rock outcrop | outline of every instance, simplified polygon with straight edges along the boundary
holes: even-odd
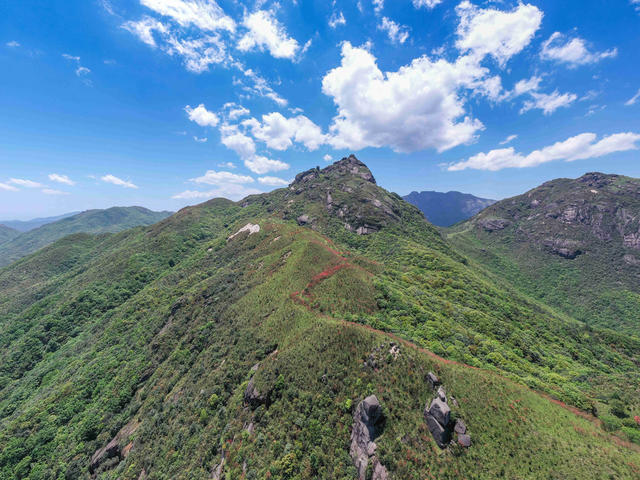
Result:
[[[89,472],[94,475],[99,469],[106,470],[114,467],[122,460],[127,457],[133,447],[133,443],[129,439],[132,434],[137,430],[140,425],[137,421],[133,420],[123,427],[108,444],[95,452],[92,456],[89,467]]]
[[[260,226],[257,224],[248,223],[237,231],[237,232],[228,237],[227,241],[233,240],[232,239],[244,232],[248,232],[248,235],[251,235],[260,231]]]
[[[366,480],[366,475],[369,464],[371,461],[373,474],[372,480],[385,480],[389,477],[386,469],[379,461],[375,455],[377,446],[374,441],[382,432],[385,420],[380,403],[375,395],[371,395],[359,403],[354,412],[353,418],[354,422],[352,428],[350,454],[358,472],[358,480]]]
[[[431,402],[427,401],[423,414],[428,427],[435,441],[440,448],[444,448],[450,443],[454,432],[457,437],[458,444],[465,448],[471,446],[471,438],[468,434],[466,425],[462,419],[457,419],[454,423],[451,419],[451,410],[447,402],[447,395],[444,387],[438,378],[432,371],[427,374],[427,380],[434,391],[437,387],[436,395]]]
[[[254,409],[261,405],[267,405],[269,402],[270,392],[262,393],[255,387],[255,383],[254,378],[251,378],[248,384],[243,397],[245,403]]]

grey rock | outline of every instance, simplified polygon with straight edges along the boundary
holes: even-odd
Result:
[[[432,388],[435,390],[436,386],[440,385],[440,381],[438,377],[432,372],[427,373],[427,380]]]
[[[458,437],[458,444],[462,446],[463,447],[467,448],[471,446],[471,438],[469,435],[465,434],[459,434]]]
[[[509,220],[498,218],[484,218],[486,219],[481,219],[478,223],[483,229],[489,232],[497,231],[502,230],[509,226],[511,222]]]
[[[254,379],[252,377],[248,384],[244,394],[244,402],[254,409],[261,405],[268,403],[269,395],[259,392],[255,385]]]
[[[308,215],[305,214],[300,216],[297,219],[297,223],[302,226],[308,224],[310,220]]]
[[[388,472],[387,472],[385,467],[379,462],[377,458],[374,460],[373,467],[372,480],[388,480],[389,478]]]
[[[438,398],[442,401],[446,403],[447,401],[446,393],[443,386],[440,386],[437,391]]]
[[[365,480],[367,468],[371,459],[375,453],[377,446],[374,441],[382,431],[384,421],[384,417],[380,403],[375,395],[371,395],[359,403],[354,412],[351,439],[350,454],[358,473],[358,480]],[[381,475],[380,479],[387,478]]]
[[[459,419],[457,419],[455,424],[454,431],[459,434],[465,434],[466,432],[466,426],[463,420]]]
[[[450,419],[450,407],[444,402],[438,398],[435,398],[431,403],[429,410],[429,414],[431,415],[444,427],[448,426]]]
[[[426,412],[425,415],[425,419],[428,427],[433,437],[437,444],[440,448],[444,448],[448,444],[450,440],[450,432],[437,421],[434,416]]]

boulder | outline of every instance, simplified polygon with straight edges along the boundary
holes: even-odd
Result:
[[[367,470],[370,460],[374,457],[377,446],[374,441],[377,436],[381,433],[384,422],[384,417],[380,403],[375,395],[371,395],[359,403],[354,412],[351,439],[350,454],[358,473],[358,480],[365,480]],[[379,475],[386,475],[386,470],[381,464],[379,470]],[[385,480],[386,476],[372,477]],[[376,466],[374,461],[374,471]]]
[[[305,214],[300,216],[297,219],[297,223],[301,226],[308,224],[310,221],[310,219],[308,215]]]
[[[429,410],[429,414],[435,418],[443,427],[447,427],[450,421],[450,414],[451,410],[447,403],[443,401],[439,398],[435,398],[431,403]]]
[[[463,420],[459,419],[457,419],[455,424],[454,431],[459,434],[465,434],[466,432],[466,426]]]
[[[459,434],[458,437],[458,444],[462,446],[463,447],[467,448],[471,446],[471,438],[469,435],[465,434]]]
[[[254,409],[261,405],[268,403],[269,395],[267,394],[261,394],[255,386],[254,378],[251,378],[248,384],[244,394],[244,402],[248,405],[253,409]]]
[[[440,448],[444,448],[448,444],[450,440],[450,433],[448,429],[447,429],[437,421],[433,415],[426,413],[425,418],[427,425],[434,439]]]
[[[388,471],[387,473],[386,468],[376,459],[374,460],[373,467],[372,480],[388,480],[389,478]]]
[[[447,401],[446,393],[443,386],[440,386],[437,391],[438,398],[442,401],[446,403]]]
[[[438,377],[432,372],[427,373],[427,380],[431,387],[435,390],[436,386],[440,385],[440,381]]]

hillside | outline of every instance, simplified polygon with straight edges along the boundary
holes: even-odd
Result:
[[[23,233],[0,245],[0,266],[5,266],[65,236],[80,232],[97,234],[102,233],[112,233],[139,226],[151,225],[167,217],[171,212],[155,212],[142,207],[114,207],[104,210],[90,210],[64,218]]]
[[[423,212],[425,216],[432,224],[443,227],[448,227],[462,221],[466,220],[475,215],[485,208],[495,203],[495,200],[486,199],[455,191],[446,192],[426,191],[418,192],[414,191],[403,197],[408,202],[417,207]]]
[[[549,182],[520,196],[498,202],[467,222],[453,229],[448,238],[463,251],[525,292],[591,325],[611,328],[638,336],[640,329],[638,314],[640,308],[640,180],[622,176],[589,173],[577,179],[560,179]]]
[[[72,212],[61,215],[49,217],[36,218],[29,220],[24,221],[18,220],[0,220],[0,224],[7,226],[20,232],[26,232],[42,226],[71,216],[76,215],[82,212]]]
[[[236,202],[218,199],[185,209],[154,225],[106,236],[80,234],[64,238],[0,272],[0,478],[198,479],[202,478],[357,479],[352,432],[364,408],[360,401],[375,394],[381,406],[375,413],[375,444],[365,461],[379,479],[540,478],[638,478],[640,452],[629,440],[640,440],[633,415],[638,415],[637,394],[640,343],[636,338],[586,326],[498,282],[454,251],[416,208],[378,186],[368,168],[352,156],[323,169],[302,172],[289,187]],[[435,372],[446,390],[453,420],[464,420],[472,445],[437,447],[422,412],[435,394],[428,382],[430,372]],[[570,409],[537,390],[582,408]],[[600,421],[584,409],[600,409]]]
[[[19,232],[16,230],[1,224],[0,225],[0,244],[1,244],[10,240],[14,238],[19,235]]]

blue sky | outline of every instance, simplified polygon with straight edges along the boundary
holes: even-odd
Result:
[[[594,170],[640,177],[637,149],[640,145],[640,0],[529,1],[403,0],[316,1],[166,0],[27,0],[0,3],[0,204],[0,219],[22,219],[114,205],[136,205],[173,210],[220,195],[234,199],[285,184],[299,171],[335,160],[353,152],[370,167],[381,186],[404,195],[414,190],[459,190],[491,198],[513,196],[555,177],[575,177]]]

